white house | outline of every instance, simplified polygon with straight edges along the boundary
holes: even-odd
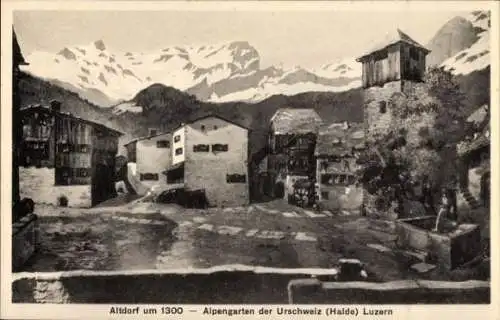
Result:
[[[248,149],[248,129],[231,121],[215,115],[210,115],[196,119],[173,130],[171,150],[172,166],[166,171],[167,183],[172,184],[181,184],[188,190],[204,190],[209,204],[216,206],[232,206],[249,204]]]
[[[128,171],[129,181],[139,195],[143,195],[148,192],[151,188],[156,187],[162,188],[166,186],[166,179],[162,173],[171,165],[171,158],[172,154],[171,149],[171,133],[161,133],[155,135],[132,140],[125,145],[127,152],[128,164]]]

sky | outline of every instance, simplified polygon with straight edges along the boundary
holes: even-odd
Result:
[[[215,44],[230,41],[248,41],[260,54],[262,68],[272,65],[312,67],[356,56],[368,49],[388,32],[398,27],[424,46],[439,29],[444,24],[453,17],[464,13],[449,11],[378,12],[336,11],[261,11],[257,12],[243,11],[69,11],[18,11],[14,13],[14,25],[23,53],[27,56],[35,50],[56,52],[67,46],[83,45],[102,39],[110,50],[140,52],[145,52],[177,45],[200,45]]]

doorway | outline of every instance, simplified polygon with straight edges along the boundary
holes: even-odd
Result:
[[[113,155],[106,151],[94,149],[92,155],[92,159],[94,170],[93,170],[91,190],[92,206],[96,205],[117,195],[114,186],[115,178],[114,174],[115,170],[115,160]]]

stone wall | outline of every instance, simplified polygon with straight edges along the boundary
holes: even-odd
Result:
[[[403,93],[406,95],[414,95],[423,99],[428,97],[426,84],[409,81],[394,81],[385,84],[381,87],[372,87],[365,89],[363,93],[364,109],[364,119],[365,135],[368,139],[372,138],[375,133],[384,133],[388,132],[390,128],[394,126],[394,121],[391,108],[395,107],[390,103],[391,99],[398,99],[397,93]],[[401,96],[404,100],[404,96]]]
[[[26,262],[34,253],[39,240],[38,233],[38,225],[37,216],[34,214],[28,214],[20,219],[19,221],[13,223],[12,228],[12,268],[15,270],[23,266]]]
[[[75,271],[47,273],[23,273],[15,274],[12,286],[12,299],[14,303],[104,303],[185,304],[286,304],[288,300],[287,285],[292,279],[300,279],[314,275],[325,277],[333,276],[337,273],[335,269],[330,270],[320,269],[315,270],[307,269],[283,269],[241,266],[222,266],[209,269],[174,271],[169,270],[105,271]]]
[[[483,281],[448,282],[441,281],[409,280],[380,283],[362,282],[323,282],[313,279],[304,279],[300,280],[293,280],[288,284],[289,303],[294,304],[416,304],[490,304],[490,283]]]
[[[361,304],[470,303],[490,303],[490,283],[481,281],[451,282],[443,282],[412,280],[381,283],[361,282],[322,282],[317,279],[310,279],[316,272],[286,269],[282,271],[261,271],[256,267],[248,270],[171,273],[158,270],[146,272],[142,271],[132,272],[102,272],[80,271],[42,274],[24,273],[15,275],[12,285],[12,298],[14,303],[99,303],[103,304],[122,303],[162,304],[166,303],[177,304]],[[319,277],[328,277],[323,273]]]
[[[68,200],[68,206],[86,208],[91,207],[92,203],[91,198],[91,185],[55,186],[55,169],[53,168],[19,167],[20,192],[21,198],[31,198],[36,203],[41,203],[45,204],[58,205],[58,198],[61,196],[65,196]]]

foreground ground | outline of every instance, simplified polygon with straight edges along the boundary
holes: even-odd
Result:
[[[374,229],[371,221],[355,212],[344,211],[337,213],[325,211],[319,213],[290,206],[281,200],[244,207],[206,210],[186,209],[173,205],[165,205],[143,202],[138,202],[124,206],[113,206],[84,210],[37,205],[37,213],[40,217],[41,248],[25,271],[46,271],[82,269],[101,270],[162,269],[204,268],[223,264],[239,264],[285,268],[333,268],[340,258],[356,258],[363,262],[374,281],[381,281],[418,278],[446,280],[487,279],[490,275],[487,265],[447,272],[438,268],[424,273],[419,273],[409,268],[419,260],[405,252],[395,250],[395,236]]]

